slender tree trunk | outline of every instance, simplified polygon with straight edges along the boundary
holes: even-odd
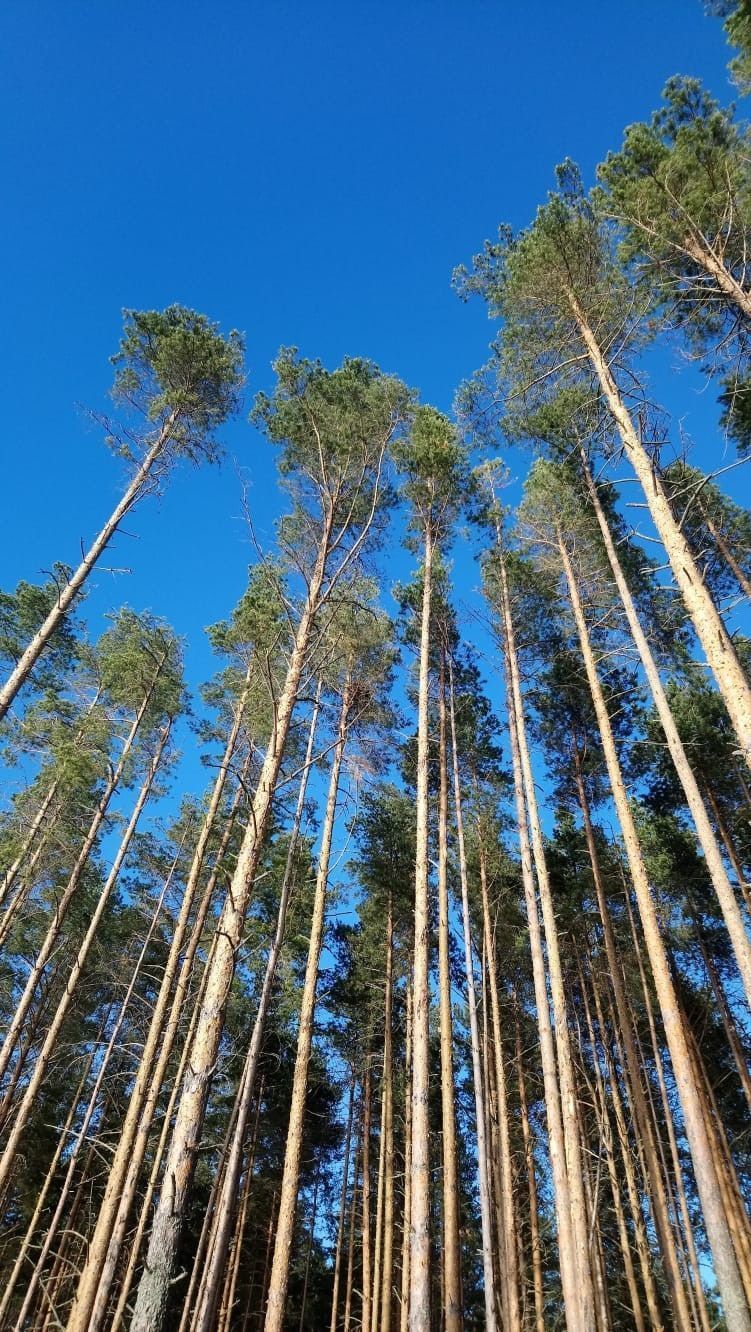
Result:
[[[59,593],[56,602],[38,631],[32,638],[0,691],[0,720],[5,715],[82,588],[93,568],[115,534],[120,523],[144,492],[150,476],[158,459],[163,452],[174,430],[178,413],[173,411],[146,455],[123,496],[76,569]]]
[[[720,1015],[750,1114],[751,1112],[751,1075],[748,1058],[741,1042],[736,1024],[730,1010],[725,992],[710,952],[700,930],[697,926],[697,935],[700,949],[707,972],[717,1008]]]
[[[410,1255],[409,1332],[430,1332],[431,1318],[430,1223],[429,1023],[430,983],[429,847],[428,790],[430,645],[433,548],[432,536],[428,529],[425,536],[419,682],[417,775],[416,780],[416,836],[413,986]]]
[[[358,1186],[362,1146],[362,1122],[356,1152],[350,1209],[348,1254],[343,1323],[343,1332],[349,1332],[352,1306],[355,1244],[357,1225]]]
[[[522,872],[534,983],[548,1131],[549,1149],[557,1223],[560,1270],[568,1332],[592,1332],[582,1321],[571,1218],[571,1209],[555,1051],[549,1008],[542,937],[538,911],[527,820],[514,693],[510,663],[514,645],[504,596],[502,611],[507,707]]]
[[[453,1042],[449,940],[448,851],[447,847],[448,785],[446,732],[445,673],[445,654],[442,649],[439,679],[438,703],[439,719],[438,885],[439,992],[443,1177],[442,1182],[444,1326],[446,1332],[461,1332],[463,1324],[459,1219],[459,1196],[454,1092]]]
[[[519,1277],[516,1242],[517,1224],[514,1193],[513,1166],[510,1143],[509,1117],[506,1074],[503,1053],[503,1044],[497,976],[490,911],[485,850],[480,817],[478,812],[479,866],[482,899],[484,944],[487,961],[487,973],[493,1031],[494,1068],[498,1115],[498,1133],[500,1153],[502,1251],[505,1256],[504,1309],[504,1332],[520,1332]]]
[[[371,1321],[372,1269],[370,1203],[371,1198],[370,1159],[372,1103],[372,1053],[369,1049],[366,1060],[364,1087],[362,1141],[362,1207],[361,1230],[361,1259],[362,1311],[361,1324],[362,1332],[367,1332]]]
[[[412,1028],[413,996],[412,983],[410,978],[407,983],[406,1004],[405,1082],[404,1172],[404,1186],[402,1231],[400,1306],[400,1332],[408,1332],[409,1316],[411,1234],[411,1169],[412,1147],[412,1102],[410,1084],[412,1057]]]
[[[356,1081],[353,1069],[350,1080],[347,1122],[342,1171],[342,1182],[336,1244],[332,1296],[332,1310],[330,1326],[330,1332],[336,1332],[337,1324],[339,1290],[347,1197],[349,1186],[349,1168],[354,1112]]]
[[[305,1320],[310,1267],[316,1222],[318,1193],[320,1181],[320,1164],[319,1162],[315,1183],[312,1210],[312,1216],[306,1258],[305,1272],[301,1306],[301,1314],[299,1326],[299,1332],[303,1332]]]
[[[117,505],[66,584],[58,593],[57,601],[36,633],[32,638],[0,691],[0,720],[5,715],[76,598],[80,592],[98,560],[109,544],[123,519],[144,493],[156,463],[164,451],[173,433],[179,413],[172,411]]]
[[[530,1217],[530,1236],[533,1283],[535,1324],[535,1332],[545,1332],[544,1305],[544,1295],[536,1170],[526,1094],[526,1081],[524,1073],[520,1024],[517,1012],[515,1032],[516,1041],[515,1050],[525,1164],[529,1195]]]
[[[301,1007],[290,1113],[275,1243],[266,1309],[265,1332],[282,1332],[284,1320],[291,1248],[297,1199],[309,1062],[312,1043],[317,980],[322,946],[331,849],[336,813],[341,767],[346,742],[352,691],[351,679],[349,675],[343,693],[336,745],[332,764],[317,875],[308,954]],[[201,1323],[199,1332],[208,1332],[209,1323]]]
[[[716,1274],[729,1328],[734,1332],[751,1332],[751,1319],[720,1193],[698,1091],[692,1073],[688,1047],[648,878],[628,797],[623,779],[607,708],[598,675],[577,585],[567,548],[561,536],[559,549],[599,728],[613,796],[639,906],[644,934],[677,1085]]]
[[[636,1332],[647,1332],[641,1306],[641,1299],[634,1266],[632,1250],[627,1228],[615,1155],[612,1129],[594,1024],[583,975],[580,968],[580,985],[592,1054],[592,1063],[595,1079],[595,1092],[594,1103],[600,1138],[605,1154],[613,1206],[626,1279]],[[652,1321],[650,1325],[657,1332],[661,1329],[661,1323]],[[606,1033],[601,1030],[601,1046],[605,1045]]]
[[[219,1224],[210,1261],[202,1287],[202,1298],[194,1324],[195,1332],[208,1332],[213,1315],[213,1306],[222,1276],[231,1229],[231,1223],[242,1164],[242,1148],[259,1065],[267,1015],[271,1000],[276,972],[284,941],[288,906],[294,884],[297,850],[320,706],[321,684],[319,680],[309,728],[307,746],[290,837],[278,909],[275,932],[268,955],[258,1008],[243,1071],[238,1109],[237,1127],[227,1163],[218,1206]],[[282,1218],[284,1197],[283,1193],[279,1211]]]
[[[521,811],[520,819],[528,817],[544,922],[555,1027],[561,1122],[569,1213],[570,1238],[573,1272],[566,1278],[576,1277],[571,1308],[579,1322],[572,1322],[572,1327],[592,1328],[594,1324],[594,1292],[589,1248],[580,1145],[578,1137],[575,1101],[576,1095],[565,996],[565,989],[558,945],[558,936],[527,742],[511,608],[505,567],[501,562],[501,581],[509,679],[513,705],[515,743],[526,806],[526,817]],[[553,1135],[550,1130],[550,1113],[548,1109],[552,1162],[553,1152]],[[536,996],[539,1014],[542,993]],[[558,1220],[560,1241],[561,1219],[559,1215]],[[561,1253],[562,1281],[564,1261]]]
[[[386,980],[383,1075],[384,1087],[384,1114],[382,1131],[385,1143],[384,1178],[383,1250],[380,1323],[375,1332],[391,1332],[392,1310],[394,1215],[394,1143],[393,1120],[393,1035],[392,1031],[393,1011],[393,897],[389,889],[387,908],[386,955]]]
[[[26,985],[17,1005],[0,1052],[0,1079],[6,1074],[17,1041],[24,1024],[38,986],[57,943],[71,902],[75,895],[105,818],[110,802],[117,789],[164,663],[163,658],[145,693],[125,741],[119,759],[106,784],[63,893],[56,903],[53,916],[38,955],[29,971]]]
[[[581,462],[590,498],[597,518],[608,559],[661,722],[673,763],[694,822],[699,842],[730,938],[748,1002],[751,1006],[751,947],[742,914],[726,871],[722,858],[698,784],[682,743],[656,664],[621,567],[613,540],[583,448],[581,448]]]
[[[684,1332],[691,1332],[692,1322],[675,1250],[666,1197],[652,1125],[644,1094],[642,1070],[636,1049],[630,1008],[626,996],[621,965],[605,890],[579,750],[575,744],[573,750],[574,775],[590,864],[602,928],[609,973],[625,1056],[625,1063],[630,1098],[645,1159],[651,1207],[672,1301],[677,1328]]]
[[[263,848],[275,790],[324,577],[331,527],[329,515],[289,664],[285,684],[277,704],[273,729],[263,762],[242,847],[217,930],[203,1002],[189,1058],[189,1072],[183,1084],[165,1168],[164,1181],[154,1219],[146,1264],[139,1288],[130,1332],[158,1332],[162,1325],[177,1246],[194,1173],[196,1154],[200,1143],[207,1100],[224,1024],[224,1019],[250,895]],[[90,1324],[78,1314],[69,1321],[69,1332],[97,1332]]]
[[[688,1207],[682,1167],[665,1076],[664,1065],[658,1037],[650,991],[630,899],[627,892],[625,899],[640,980],[643,1000],[648,1022],[652,1055],[656,1071],[664,1124],[667,1133],[673,1177],[678,1204],[674,1209],[676,1216],[677,1244],[683,1239],[690,1264],[689,1278],[693,1275],[693,1281],[702,1332],[709,1332],[709,1320],[691,1219]],[[664,1159],[663,1168],[665,1178],[669,1180],[669,1165]],[[656,1108],[653,1104],[652,1110],[656,1133],[658,1133]]]
[[[483,1081],[470,923],[468,883],[456,731],[453,667],[449,657],[449,690],[454,799],[460,874],[465,963],[469,1014],[476,1122],[484,1286],[485,1320],[486,1332],[495,1332],[499,1325],[497,1312],[493,1262],[493,1234],[489,1172],[488,1121],[483,1090]],[[445,758],[445,733],[441,740]]]
[[[59,787],[59,779],[55,778],[50,784],[29,827],[27,834],[17,855],[4,873],[0,885],[0,906],[4,903],[12,887],[21,868],[25,864],[31,848],[51,806]]]
[[[172,1010],[162,1036],[162,1045],[138,1128],[130,1169],[127,1174],[114,1229],[102,1274],[102,1285],[95,1312],[98,1317],[105,1290],[109,1291],[127,1230],[128,1221],[160,1096],[167,1078],[168,1068],[188,998],[189,984],[195,958],[204,931],[205,923],[244,791],[244,778],[247,774],[248,760],[230,806],[213,868],[206,884],[183,960],[174,996]],[[142,1241],[151,1217],[151,1204],[158,1182],[170,1132],[174,1110],[180,1091],[207,981],[207,968],[204,968],[193,1005],[183,1046],[164,1114],[161,1132],[154,1154],[134,1236],[130,1243],[130,1249],[112,1326],[118,1328],[124,1313],[138,1265]]]
[[[746,598],[751,600],[751,580],[747,577],[722,533],[709,515],[702,511],[703,516],[707,529],[714,540],[718,550],[721,556],[737,581]]]
[[[165,1021],[190,923],[209,841],[214,829],[233,755],[237,745],[247,693],[247,687],[239,701],[193,855],[179,914],[173,931],[168,955],[120,1135],[108,1176],[107,1184],[77,1290],[69,1325],[70,1329],[88,1329],[93,1332],[101,1325],[151,1125],[156,1098],[149,1095],[156,1061],[165,1069],[170,1057],[192,961],[181,969],[172,1007],[172,1022]],[[161,1086],[161,1078],[155,1091],[157,1097]]]
[[[20,1275],[28,1259],[39,1221],[44,1209],[62,1154],[68,1145],[76,1115],[109,1013],[101,1026],[97,1040],[93,1043],[60,1134],[41,1189],[36,1199],[33,1212],[11,1270],[5,1281],[0,1308],[0,1328],[4,1322]],[[36,1288],[35,1271],[28,1286],[25,1301],[29,1301],[29,1286]]]
[[[35,1062],[33,1072],[19,1104],[13,1125],[0,1160],[0,1195],[6,1186],[14,1160],[59,1035],[72,1003],[75,992],[97,932],[133,837],[141,814],[150,794],[170,731],[170,722],[162,729],[155,751],[140,792],[87,930],[69,974],[51,1024]]]
[[[738,281],[716,253],[712,247],[708,245],[703,234],[696,234],[691,232],[684,239],[683,250],[716,284],[723,297],[737,308],[747,320],[751,320],[751,296]]]
[[[716,679],[747,763],[751,765],[751,688],[730,636],[699,570],[688,542],[675,519],[662,483],[653,462],[640,440],[602,349],[572,289],[569,300],[584,344],[625,450],[643,490],[651,516],[664,547],[676,581],[703,650]]]
[[[64,1151],[70,1150],[67,1159],[67,1169],[54,1212],[46,1231],[33,1273],[28,1283],[17,1324],[20,1331],[29,1312],[34,1295],[67,1203],[79,1155],[85,1142],[105,1078],[147,954],[179,857],[179,851],[165,879],[126,991],[100,1063],[74,1143],[70,1148],[69,1125],[60,1137],[55,1158],[56,1163]],[[17,1277],[15,1270],[0,1303],[0,1327]],[[37,1202],[37,1210],[43,1205],[46,1189],[52,1178],[48,1175],[45,1187]],[[36,1223],[32,1218],[26,1238],[27,1246],[33,1237]],[[94,1045],[87,1067],[91,1066],[96,1050]],[[78,1098],[71,1109],[71,1114],[77,1108]]]

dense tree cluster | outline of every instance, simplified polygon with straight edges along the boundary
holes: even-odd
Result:
[[[499,326],[487,363],[459,392],[451,419],[367,359],[350,358],[333,370],[283,348],[251,418],[276,452],[283,513],[231,616],[208,631],[218,665],[199,702],[186,692],[182,642],[158,616],[121,608],[95,642],[85,622],[87,582],[128,516],[182,465],[219,461],[222,426],[239,411],[245,377],[243,339],[184,307],[125,313],[108,441],[127,474],[121,499],[80,563],[0,594],[1,732],[7,796],[0,817],[0,1330],[239,1332],[617,1331],[751,1332],[751,683],[750,679],[751,513],[723,492],[728,437],[746,467],[751,436],[751,177],[747,129],[693,80],[673,78],[650,122],[630,126],[588,192],[573,162],[558,167],[556,188],[522,232],[505,227],[454,279],[461,298],[482,297]],[[645,365],[676,346],[716,388],[718,465],[705,473],[648,394]],[[735,77],[749,83],[751,16],[744,1],[715,6],[737,48]],[[183,791],[176,728],[201,750],[212,776],[204,793]],[[400,539],[413,568],[390,619],[385,549]],[[530,448],[522,502],[509,507],[504,441]],[[483,606],[468,613],[454,578],[458,560],[481,570]],[[631,526],[621,490],[627,477],[651,526],[649,544]]]

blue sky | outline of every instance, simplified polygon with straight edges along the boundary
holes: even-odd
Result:
[[[551,184],[554,164],[568,154],[580,160],[586,179],[628,122],[650,114],[670,73],[697,73],[725,100],[727,50],[719,23],[704,16],[701,0],[523,4],[521,0],[381,0],[377,3],[267,2],[56,3],[15,1],[0,16],[4,71],[0,86],[4,196],[1,213],[5,316],[0,332],[4,373],[0,565],[2,586],[38,577],[56,559],[73,562],[115,500],[122,475],[82,407],[105,412],[122,306],[151,307],[181,301],[247,333],[250,401],[254,390],[269,384],[271,360],[280,344],[293,344],[333,365],[345,354],[369,355],[447,410],[458,382],[482,362],[492,330],[480,305],[463,306],[449,289],[452,268],[472,255],[502,219],[523,226]],[[251,552],[243,522],[238,469],[246,478],[257,532],[270,544],[278,505],[271,452],[242,418],[225,432],[229,458],[223,469],[182,470],[163,499],[137,511],[106,564],[133,569],[129,576],[96,573],[86,612],[96,630],[105,611],[124,602],[164,615],[187,640],[188,674],[194,686],[214,669],[202,627],[227,614],[242,590]],[[715,424],[713,395],[698,396],[691,379],[664,373],[654,390],[702,438]]]

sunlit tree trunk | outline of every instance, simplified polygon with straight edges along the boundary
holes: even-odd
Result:
[[[336,814],[340,775],[346,741],[352,692],[351,676],[347,678],[343,694],[323,827],[310,933],[309,948],[302,996],[292,1094],[274,1252],[266,1307],[265,1332],[281,1332],[284,1322],[290,1256],[297,1199],[309,1062],[313,1036],[316,990],[322,945],[331,850]],[[208,1332],[209,1320],[198,1325],[202,1332]]]
[[[559,1264],[568,1332],[592,1332],[582,1315],[571,1210],[571,1204],[554,1040],[549,1008],[542,933],[539,918],[528,826],[515,689],[512,663],[515,656],[515,641],[505,580],[503,580],[501,613],[506,684],[506,696],[522,874],[533,975],[547,1120],[549,1149],[558,1233]]]
[[[271,1001],[276,972],[284,941],[288,907],[294,884],[297,852],[320,706],[321,685],[319,681],[310,720],[306,752],[289,840],[287,855],[278,907],[275,931],[268,953],[258,1006],[241,1080],[237,1109],[237,1125],[227,1161],[218,1204],[219,1221],[210,1260],[202,1282],[202,1295],[194,1324],[195,1332],[208,1332],[213,1315],[213,1304],[220,1286],[231,1230],[231,1224],[242,1165],[242,1150],[260,1059],[267,1015]]]
[[[588,854],[602,928],[609,973],[626,1061],[629,1094],[645,1159],[649,1185],[649,1197],[672,1300],[677,1327],[684,1332],[691,1332],[691,1317],[674,1247],[665,1192],[653,1130],[644,1094],[643,1075],[635,1045],[631,1014],[625,991],[621,963],[616,944],[610,911],[603,881],[587,792],[578,747],[573,745],[574,774]]]
[[[429,699],[430,646],[433,543],[429,529],[425,536],[419,678],[417,772],[416,779],[416,841],[413,982],[412,1077],[409,1327],[410,1332],[430,1332],[431,1316],[430,1227],[429,1022],[430,998],[430,949],[428,813]]]
[[[565,985],[560,957],[557,928],[527,739],[511,608],[505,567],[501,564],[502,593],[505,605],[506,634],[510,642],[509,665],[523,786],[543,918],[554,1019],[561,1112],[571,1216],[571,1230],[577,1277],[577,1300],[583,1325],[589,1329],[594,1319],[594,1290],[580,1142],[576,1106],[576,1090],[566,1002]]]
[[[394,1152],[393,1097],[393,937],[394,928],[393,913],[393,896],[389,890],[387,906],[385,1012],[383,1071],[384,1093],[384,1110],[382,1126],[384,1145],[383,1253],[380,1304],[380,1323],[375,1332],[391,1332],[392,1307],[394,1222]]]
[[[247,688],[239,700],[193,854],[182,902],[172,935],[168,955],[121,1131],[109,1172],[105,1191],[79,1283],[69,1325],[94,1332],[103,1318],[150,1129],[155,1097],[149,1097],[155,1065],[158,1059],[165,1070],[170,1057],[178,1020],[182,1009],[189,972],[181,962],[209,842],[214,830],[232,758],[237,745],[247,693]],[[172,1023],[166,1019],[178,971],[185,985],[177,984],[172,1005]]]
[[[442,1139],[442,1200],[443,1246],[442,1250],[445,1332],[460,1332],[463,1326],[460,1241],[459,1230],[459,1197],[454,1089],[453,1040],[449,942],[448,850],[447,846],[448,784],[446,731],[445,672],[445,654],[442,649],[438,693],[439,737],[438,862],[438,926]]]
[[[36,1057],[32,1074],[22,1096],[0,1160],[0,1195],[4,1189],[26,1126],[62,1028],[71,1006],[83,970],[142,813],[150,794],[170,732],[169,722],[162,730],[153,756],[130,818],[122,837],[112,866],[99,896],[97,904],[66,980],[65,987],[42,1045]]]
[[[336,1243],[332,1295],[332,1309],[330,1327],[330,1332],[336,1332],[338,1317],[339,1291],[346,1212],[347,1197],[350,1183],[349,1176],[349,1167],[354,1113],[356,1082],[353,1070],[350,1081],[347,1122],[342,1169],[342,1181]]]
[[[163,658],[145,693],[130,728],[117,762],[105,786],[64,890],[55,904],[53,916],[38,954],[29,972],[24,990],[17,1004],[0,1053],[0,1079],[7,1073],[12,1054],[34,998],[37,988],[59,939],[71,903],[78,889],[112,799],[118,787],[165,661]]]
[[[402,1227],[400,1306],[400,1332],[408,1332],[409,1316],[410,1267],[411,1242],[411,1165],[412,1143],[412,1102],[410,1084],[412,1057],[412,1015],[413,1011],[412,984],[410,977],[407,984],[406,1010],[405,1075],[404,1176],[404,1187]]]
[[[751,1332],[751,1319],[722,1201],[700,1100],[691,1067],[688,1047],[635,824],[622,775],[610,721],[592,650],[577,583],[565,541],[559,537],[559,550],[601,737],[614,801],[641,916],[644,935],[672,1062],[718,1283],[729,1326],[740,1332]]]
[[[504,1304],[506,1332],[519,1332],[520,1324],[519,1289],[519,1276],[515,1238],[517,1229],[512,1158],[510,1143],[508,1101],[498,986],[488,888],[486,858],[480,818],[478,814],[479,856],[479,868],[482,899],[484,947],[486,952],[488,985],[493,1032],[492,1040],[498,1117],[498,1131],[500,1163],[502,1248],[505,1260]]]
[[[531,1260],[532,1264],[535,1332],[545,1332],[544,1307],[544,1295],[537,1181],[532,1136],[529,1119],[519,1017],[515,1013],[515,1051],[525,1168],[529,1196]]]
[[[44,622],[27,646],[14,669],[0,690],[0,720],[5,715],[85,583],[93,568],[115,534],[121,522],[144,492],[156,463],[173,434],[178,414],[175,410],[170,415],[143,460],[118,504],[71,576],[59,592],[56,603],[48,614]]]
[[[724,866],[722,858],[697,781],[679,734],[649,643],[642,627],[618,557],[615,545],[583,448],[581,462],[590,498],[598,523],[608,559],[661,723],[674,766],[694,822],[699,842],[730,938],[748,1002],[751,1006],[751,946],[739,905]]]
[[[469,907],[468,881],[456,733],[453,667],[449,658],[449,694],[455,816],[460,875],[465,964],[469,1013],[476,1124],[484,1285],[485,1325],[487,1332],[496,1332],[498,1321],[493,1265],[493,1234],[489,1169],[488,1121],[485,1102],[475,987],[474,968]],[[445,758],[445,716],[442,743]]]
[[[664,547],[677,585],[681,593],[703,651],[716,679],[747,763],[751,765],[751,688],[727,629],[705,584],[688,542],[673,515],[664,487],[653,462],[640,439],[631,416],[625,405],[603,350],[574,293],[569,290],[569,301],[584,344],[627,455],[641,485],[651,516]]]

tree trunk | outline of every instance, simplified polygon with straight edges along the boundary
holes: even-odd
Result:
[[[220,1284],[231,1231],[231,1224],[242,1165],[242,1149],[261,1055],[266,1019],[271,1000],[276,972],[284,941],[288,906],[295,879],[295,864],[319,713],[322,686],[319,680],[310,722],[306,751],[292,826],[279,902],[275,932],[268,954],[259,1003],[243,1071],[238,1103],[237,1126],[227,1162],[218,1205],[219,1224],[210,1260],[202,1287],[202,1297],[194,1324],[194,1332],[210,1332],[214,1303]]]
[[[112,771],[100,799],[64,891],[55,906],[54,915],[36,959],[29,971],[24,991],[17,1005],[0,1052],[0,1080],[7,1071],[14,1048],[24,1024],[38,985],[60,936],[61,929],[103,824],[110,803],[119,785],[126,764],[150,701],[165,659],[163,658],[142,700],[124,743],[118,762]]]
[[[93,1332],[101,1326],[151,1125],[156,1098],[149,1096],[156,1059],[165,1070],[171,1054],[178,1019],[181,1013],[190,966],[182,968],[172,1007],[172,1024],[165,1021],[187,934],[208,846],[220,807],[230,765],[237,745],[247,694],[247,678],[245,691],[239,700],[193,855],[179,914],[171,938],[169,951],[116,1149],[110,1168],[105,1191],[79,1283],[68,1327]]]
[[[83,940],[80,945],[50,1026],[35,1062],[33,1072],[22,1097],[0,1161],[0,1195],[6,1186],[15,1156],[55,1047],[59,1035],[71,1006],[76,989],[107,905],[134,835],[141,814],[150,794],[170,731],[171,723],[167,723],[162,730],[154,754],[132,813]]]
[[[244,790],[244,781],[249,764],[247,760],[227,816],[213,868],[206,884],[183,960],[175,991],[172,1010],[163,1033],[158,1063],[153,1075],[139,1124],[132,1157],[102,1274],[102,1290],[109,1290],[127,1229],[127,1225],[160,1096],[167,1077],[168,1068],[188,997],[188,989],[194,961],[204,930],[206,919]],[[165,1111],[160,1136],[155,1150],[134,1236],[132,1240],[112,1327],[117,1328],[124,1313],[138,1264],[142,1240],[151,1217],[151,1204],[159,1179],[173,1115],[199,1016],[208,974],[205,968],[198,989]],[[97,1316],[102,1298],[99,1294],[95,1312]]]
[[[579,750],[574,744],[573,756],[575,781],[605,946],[609,974],[624,1051],[629,1094],[644,1155],[649,1186],[648,1193],[672,1301],[677,1328],[682,1332],[691,1332],[692,1322],[675,1250],[664,1186],[650,1117],[644,1094],[642,1070],[636,1049],[630,1008],[625,993],[623,974],[604,885]]]
[[[514,645],[509,655],[510,672],[520,759],[533,852],[543,917],[554,1019],[562,1120],[571,1215],[571,1228],[576,1266],[578,1301],[583,1327],[590,1328],[594,1323],[594,1287],[587,1220],[582,1160],[576,1105],[576,1088],[567,1013],[565,985],[560,957],[557,928],[528,745],[516,650]],[[501,564],[501,576],[508,636],[513,640],[513,622],[505,567]]]
[[[499,1325],[497,1314],[493,1261],[493,1235],[489,1170],[488,1119],[486,1114],[477,1012],[469,906],[468,881],[456,733],[453,667],[449,657],[449,689],[454,798],[460,877],[465,964],[469,1013],[476,1124],[484,1285],[485,1323],[486,1332],[495,1332]],[[442,739],[445,759],[445,714]]]
[[[349,1185],[349,1168],[355,1099],[356,1082],[353,1070],[350,1081],[348,1112],[342,1171],[342,1182],[335,1254],[330,1332],[336,1332],[337,1324],[339,1290],[346,1210],[347,1196]]]
[[[249,821],[217,930],[208,970],[208,979],[170,1142],[162,1188],[154,1218],[146,1265],[139,1286],[130,1332],[158,1332],[162,1325],[177,1246],[191,1187],[210,1085],[213,1075],[249,899],[264,844],[272,803],[324,577],[330,532],[330,519],[325,529],[281,695],[276,706],[274,723],[253,800]],[[90,1323],[78,1317],[71,1319],[67,1332],[96,1332]]]
[[[652,519],[661,540],[696,633],[724,700],[746,762],[751,765],[751,688],[731,639],[709,591],[705,585],[687,540],[675,519],[661,480],[653,463],[639,438],[632,419],[624,403],[606,358],[574,293],[570,290],[569,299],[584,344],[625,450],[643,490]]]
[[[525,1167],[529,1194],[530,1220],[530,1234],[535,1320],[535,1332],[545,1332],[543,1275],[535,1159],[528,1111],[521,1039],[521,1031],[517,1012],[515,1032],[516,1041],[515,1049]]]
[[[413,1004],[411,979],[407,979],[406,1010],[405,1071],[404,1078],[405,1090],[404,1167],[404,1186],[402,1230],[400,1309],[400,1332],[408,1332],[409,1315],[410,1267],[411,1239],[411,1167],[412,1145],[412,1102],[410,1084],[412,1057],[412,1020]]]
[[[56,605],[51,609],[41,627],[32,638],[0,691],[0,720],[5,715],[85,583],[93,568],[115,534],[120,523],[143,493],[155,464],[167,445],[176,424],[178,413],[173,411],[146,455],[118,504],[58,596]]]
[[[614,542],[582,447],[581,462],[587,486],[610,565],[668,745],[672,760],[694,822],[699,842],[730,938],[748,1002],[751,1006],[751,947],[742,914],[726,871],[700,790],[683,745],[652,653],[620,564]]]
[[[504,1326],[505,1332],[520,1332],[519,1279],[516,1242],[517,1224],[514,1193],[513,1166],[510,1143],[509,1116],[498,986],[490,913],[485,850],[482,835],[481,819],[478,812],[479,866],[483,914],[483,928],[493,1032],[494,1067],[498,1115],[498,1132],[500,1156],[502,1251],[505,1256],[504,1307],[505,1311]]]
[[[391,890],[389,891],[387,910],[386,955],[386,979],[383,1074],[384,1090],[384,1113],[382,1131],[385,1143],[384,1164],[383,1252],[380,1306],[380,1323],[375,1332],[391,1332],[392,1307],[394,1218],[394,1143],[393,1120],[393,1035],[392,1031],[393,1009],[393,903]]]
[[[341,766],[346,742],[352,689],[349,675],[344,689],[328,792],[317,875],[308,954],[301,1006],[289,1122],[274,1251],[267,1301],[264,1332],[283,1332],[290,1257],[298,1190],[309,1063],[313,1034],[317,980],[322,946],[331,849],[336,814]],[[209,1332],[210,1322],[206,1320],[198,1325],[200,1332]]]
[[[147,933],[140,951],[91,1089],[83,1117],[71,1149],[69,1133],[65,1131],[59,1141],[56,1156],[58,1161],[64,1150],[68,1151],[67,1169],[54,1212],[47,1228],[34,1271],[28,1283],[18,1321],[19,1332],[28,1316],[34,1295],[66,1206],[80,1152],[86,1140],[102,1087],[150,945],[179,856],[178,851],[156,902]],[[15,1275],[7,1285],[0,1308],[0,1327],[15,1284]],[[29,1244],[33,1236],[35,1223],[32,1219],[26,1239]],[[37,1209],[44,1203],[44,1190],[37,1203]],[[89,1062],[89,1067],[96,1051],[94,1046]],[[77,1100],[71,1112],[76,1108]]]
[[[691,1067],[689,1051],[637,832],[621,770],[609,717],[598,675],[574,572],[564,540],[559,537],[559,549],[599,728],[613,796],[628,859],[675,1076],[716,1275],[729,1327],[734,1332],[751,1332],[751,1319],[722,1201],[700,1100]]]
[[[460,1239],[459,1228],[459,1195],[454,1092],[453,1042],[449,937],[448,854],[447,844],[448,788],[446,730],[446,708],[445,653],[442,648],[438,692],[439,733],[438,870],[438,910],[440,1047],[443,1175],[442,1184],[444,1327],[446,1332],[461,1332],[463,1325]]]
[[[416,781],[416,837],[413,987],[410,1262],[409,1332],[431,1332],[430,1222],[430,1142],[429,1095],[430,1055],[429,1051],[430,961],[428,771],[429,735],[429,683],[433,541],[428,530],[425,537],[419,679],[417,774]]]

